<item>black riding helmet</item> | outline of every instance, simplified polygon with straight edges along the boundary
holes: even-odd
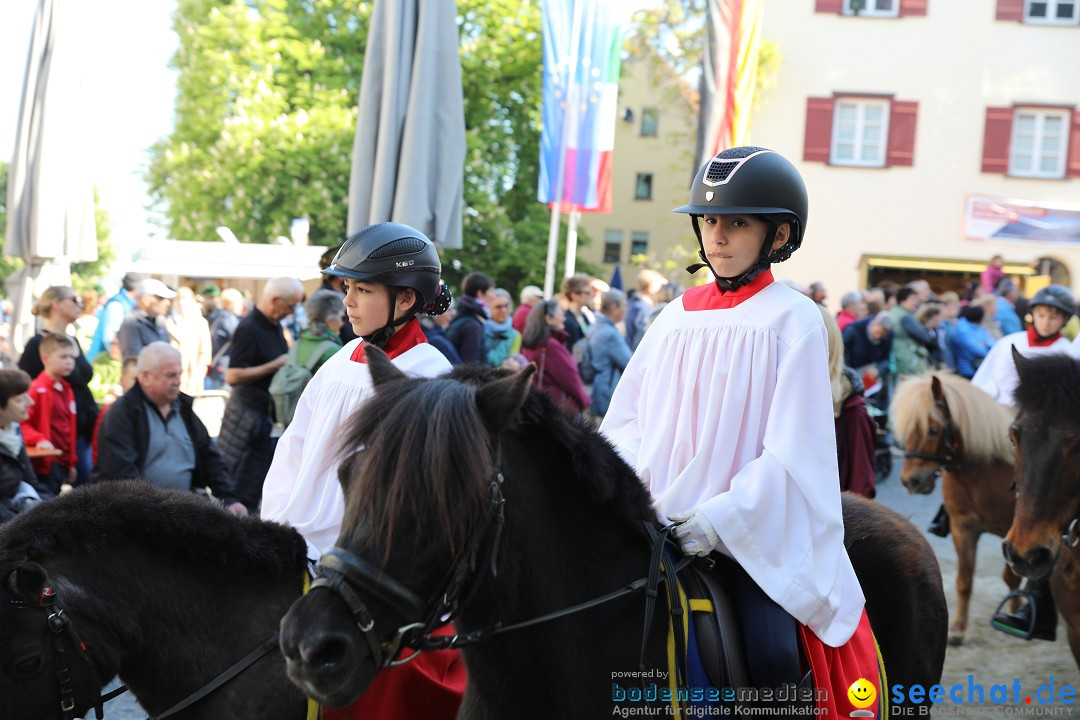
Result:
[[[1059,284],[1051,284],[1037,291],[1029,303],[1029,310],[1038,305],[1042,305],[1055,308],[1064,313],[1067,321],[1076,311],[1076,303],[1073,295],[1069,289]]]
[[[748,214],[762,217],[770,224],[757,261],[750,269],[736,277],[724,278],[713,273],[720,290],[729,291],[748,284],[774,262],[786,260],[800,247],[805,233],[808,211],[808,197],[803,179],[792,163],[776,152],[761,147],[745,146],[724,150],[702,166],[693,180],[688,204],[675,208],[674,212],[690,214],[699,245],[699,252],[702,262],[686,268],[691,274],[710,266],[705,254],[699,220],[705,214]],[[791,223],[791,237],[784,246],[772,253],[771,247],[780,225],[785,222]]]
[[[421,311],[431,315],[439,315],[449,307],[450,291],[440,282],[441,262],[433,242],[416,229],[400,223],[384,222],[365,227],[348,238],[323,273],[364,282],[376,283],[388,286],[390,293],[390,314],[386,325],[374,334],[364,337],[365,341],[381,347],[399,325],[403,325]],[[398,287],[412,288],[418,296],[412,308],[400,318],[394,319]]]

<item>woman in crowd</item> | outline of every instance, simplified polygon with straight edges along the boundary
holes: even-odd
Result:
[[[52,495],[38,479],[30,462],[19,423],[28,418],[33,401],[28,393],[31,382],[30,377],[20,369],[0,369],[0,524]]]
[[[313,353],[320,352],[320,358],[311,369],[313,375],[331,358],[336,354],[343,344],[340,333],[343,326],[345,315],[343,305],[345,294],[332,289],[322,288],[313,293],[304,305],[309,325],[302,331],[296,353],[296,363],[303,367],[307,367]]]
[[[536,303],[528,317],[522,337],[522,353],[528,360],[536,365],[538,370],[532,378],[535,386],[547,392],[555,401],[574,414],[580,413],[590,406],[591,400],[583,384],[576,364],[566,345],[567,334],[564,329],[565,315],[558,301],[547,300]]]
[[[17,366],[35,379],[44,368],[39,351],[40,342],[46,334],[66,335],[68,326],[82,315],[82,302],[79,296],[72,288],[64,286],[51,286],[44,291],[32,313],[43,320],[42,329],[27,342]],[[92,467],[92,439],[98,413],[98,406],[89,387],[93,374],[93,370],[76,339],[77,353],[74,371],[65,379],[71,386],[76,401],[77,443],[77,484],[87,483]]]
[[[520,352],[521,346],[521,334],[513,328],[512,321],[513,306],[511,294],[505,289],[499,288],[494,290],[490,310],[491,316],[484,324],[484,346],[487,365],[491,367],[501,367],[510,356]]]

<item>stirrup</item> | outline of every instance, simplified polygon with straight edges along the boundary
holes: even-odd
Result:
[[[1012,636],[1029,641],[1034,637],[1037,624],[1038,614],[1035,597],[1033,593],[1018,588],[1011,591],[1001,602],[993,614],[990,623],[993,628]],[[1014,598],[1021,598],[1025,600],[1030,611],[1030,620],[1026,629],[1010,624],[1008,618],[1017,618],[1017,614],[1026,606],[1022,605],[1014,612],[1004,612],[1005,605]]]

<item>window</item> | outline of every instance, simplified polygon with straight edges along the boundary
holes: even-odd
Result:
[[[857,15],[865,17],[899,17],[899,0],[844,0],[843,10],[843,14],[848,15]]]
[[[603,263],[617,263],[621,262],[621,250],[623,235],[623,231],[616,229],[606,229],[604,239],[604,250]]]
[[[1068,131],[1071,115],[1067,110],[1055,110],[1017,109],[1013,117],[1009,164],[1009,174],[1022,177],[1061,178],[1065,176],[1065,164],[1068,141]]]
[[[888,133],[889,101],[879,100],[858,100],[848,99],[836,101],[835,107],[830,162],[837,165],[848,165],[878,167],[885,167],[885,152],[887,147]]]
[[[651,173],[638,173],[636,177],[635,194],[635,199],[642,200],[652,200],[652,181],[653,177]]]
[[[1080,0],[1026,0],[1024,10],[1024,22],[1039,24],[1077,25],[1078,21],[1078,6]]]
[[[648,254],[649,233],[646,231],[633,231],[631,234],[631,245],[630,256]]]
[[[656,137],[658,134],[658,110],[654,107],[645,107],[642,111],[641,136],[646,137]]]

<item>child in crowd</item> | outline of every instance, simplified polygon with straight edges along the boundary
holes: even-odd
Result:
[[[92,448],[93,465],[96,469],[98,462],[98,438],[101,426],[106,413],[113,402],[133,387],[138,377],[137,364],[137,357],[130,357],[123,360],[121,371],[118,383],[110,386],[102,404],[102,409],[98,416],[93,433]]]
[[[27,445],[44,450],[58,450],[59,454],[52,457],[41,457],[33,460],[34,470],[42,484],[53,494],[59,494],[63,483],[73,484],[76,477],[76,408],[73,390],[65,378],[73,372],[78,351],[75,340],[66,335],[48,333],[41,339],[39,351],[44,370],[31,382],[29,393],[34,403],[26,419],[22,421],[22,429]]]
[[[10,520],[17,514],[28,509],[50,495],[37,479],[31,465],[20,428],[20,422],[28,417],[28,412],[33,403],[28,393],[31,383],[30,377],[20,369],[0,369],[0,524]]]

